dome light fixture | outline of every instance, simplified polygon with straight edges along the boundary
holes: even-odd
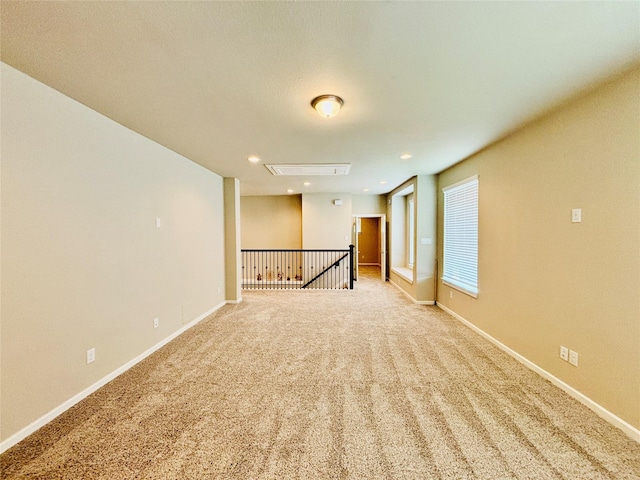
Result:
[[[335,95],[322,95],[315,98],[311,101],[311,105],[322,117],[329,118],[334,117],[340,110],[344,103],[344,101],[339,97]]]

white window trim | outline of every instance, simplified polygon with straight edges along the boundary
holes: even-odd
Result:
[[[470,296],[474,298],[478,298],[479,291],[475,291],[468,289],[465,288],[458,284],[448,281],[443,277],[441,279],[443,284],[448,286],[454,289]]]
[[[475,285],[460,281],[448,275],[446,263],[446,235],[443,235],[443,264],[443,273],[441,279],[444,284],[475,298],[477,298],[479,293],[478,256],[478,243],[476,239],[476,246]],[[443,194],[450,190],[455,189],[469,183],[476,182],[479,196],[479,179],[478,174],[458,182],[457,182],[442,189]],[[445,204],[444,214],[445,234],[446,232],[446,201]],[[477,209],[479,209],[479,197],[476,204]]]
[[[413,284],[413,270],[412,268],[402,267],[392,267],[392,272],[396,274],[402,278],[406,281],[411,284]]]

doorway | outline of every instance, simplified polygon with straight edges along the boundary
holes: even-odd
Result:
[[[386,280],[386,215],[378,214],[380,215],[354,215],[353,242],[356,254],[356,266],[355,270],[356,278],[365,271],[368,273],[379,269],[379,274],[382,281]]]

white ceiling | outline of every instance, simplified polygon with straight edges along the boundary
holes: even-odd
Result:
[[[640,63],[640,2],[122,2],[15,2],[1,1],[1,60],[126,126],[225,177],[240,178],[242,195],[278,195],[290,188],[297,192],[385,193],[415,174],[432,174],[458,162],[562,102]],[[248,163],[247,156],[259,155],[263,163],[352,163],[350,175],[341,177],[273,177],[263,165]],[[337,94],[345,100],[342,112],[333,119],[322,119],[310,106],[311,99],[320,94]],[[411,160],[399,160],[400,154],[412,153]]]

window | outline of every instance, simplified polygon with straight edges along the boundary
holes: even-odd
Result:
[[[415,238],[416,227],[415,223],[416,213],[416,208],[414,204],[414,185],[411,183],[400,190],[394,193],[391,199],[391,223],[390,256],[391,270],[408,282],[412,283],[414,276],[415,250]]]
[[[450,186],[443,189],[444,197],[444,227],[443,282],[475,297],[478,293],[478,176],[468,179]]]
[[[408,234],[407,237],[407,267],[412,268],[414,263],[414,256],[415,246],[414,242],[415,230],[415,226],[414,203],[413,194],[411,194],[406,197],[407,205],[406,212],[407,210],[407,228],[406,230]]]

